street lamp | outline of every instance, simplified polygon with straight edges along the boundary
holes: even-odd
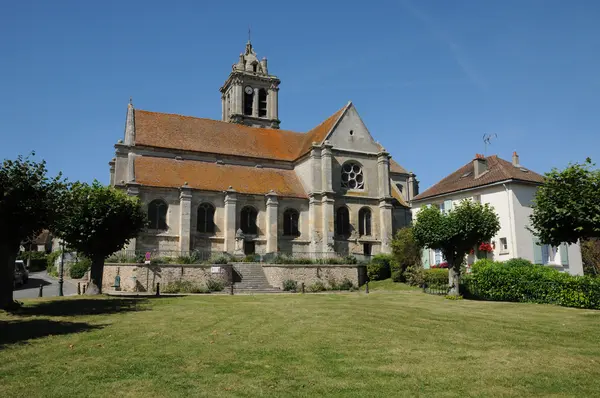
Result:
[[[64,250],[65,244],[64,246],[64,241],[61,240],[60,244],[61,248],[61,258],[59,268],[58,292],[59,297],[60,296],[64,296],[63,291],[64,275]]]

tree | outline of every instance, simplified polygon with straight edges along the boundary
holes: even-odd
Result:
[[[405,281],[404,273],[408,267],[417,267],[421,265],[421,251],[422,249],[415,240],[412,227],[406,227],[397,231],[391,245],[393,258],[392,271],[392,277],[397,281]]]
[[[488,241],[499,231],[500,227],[499,219],[493,208],[488,204],[483,205],[469,200],[464,200],[456,207],[443,215],[436,206],[431,206],[421,209],[417,215],[413,230],[416,243],[423,247],[441,251],[448,265],[449,271],[449,277],[450,293],[457,296],[460,282],[460,268],[470,250],[481,243]]]
[[[16,160],[4,160],[0,169],[0,308],[9,308],[15,305],[13,297],[14,262],[19,250],[21,243],[40,233],[42,229],[52,227],[60,211],[62,197],[64,193],[66,185],[59,175],[53,178],[47,177],[46,161],[36,162],[30,158],[36,154],[32,153],[29,157],[18,156]]]
[[[73,184],[66,197],[65,203],[69,205],[65,209],[57,227],[57,233],[67,244],[68,248],[82,254],[91,260],[90,282],[85,294],[100,294],[102,290],[102,281],[104,262],[106,257],[121,249],[147,225],[147,217],[138,199],[112,187],[105,187],[95,180],[91,185],[80,183]]]
[[[596,238],[590,238],[592,239],[582,240],[581,245],[581,252],[583,265],[584,275],[600,276],[600,239]]]
[[[587,158],[584,164],[572,164],[562,171],[555,169],[545,175],[544,183],[539,187],[536,193],[531,217],[532,227],[541,243],[557,246],[564,242],[573,244],[582,239],[600,237],[600,170],[592,170],[593,165],[591,159]]]

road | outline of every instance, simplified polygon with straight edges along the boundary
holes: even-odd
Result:
[[[43,284],[43,296],[45,297],[58,296],[58,279],[49,276],[46,271],[30,273],[28,282],[24,285],[16,288],[13,294],[14,299],[18,300],[21,299],[38,297],[40,284]],[[65,296],[70,295],[75,295],[77,292],[77,286],[73,283],[67,280],[64,280],[63,289],[63,293]]]

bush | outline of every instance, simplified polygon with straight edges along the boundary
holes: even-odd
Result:
[[[373,257],[371,261],[367,266],[367,275],[370,281],[382,280],[390,278],[391,274],[390,264],[392,260],[392,256],[388,254],[378,254]]]
[[[392,245],[393,261],[391,265],[392,274],[397,275],[394,279],[395,282],[405,282],[406,278],[404,276],[406,269],[410,267],[417,267],[422,266],[421,261],[421,249],[416,242],[413,235],[413,231],[411,227],[399,229],[392,241]]]
[[[229,262],[229,258],[225,255],[218,255],[220,256],[212,257],[208,262],[211,264],[228,264]]]
[[[355,287],[352,281],[351,282],[348,278],[344,278],[341,283],[337,285],[337,290],[351,290]]]
[[[600,279],[586,276],[573,276],[543,265],[527,265],[522,261],[511,263],[484,261],[478,261],[473,265],[471,274],[467,275],[462,282],[463,291],[467,296],[486,300],[546,303],[570,307],[600,309]]]
[[[54,269],[56,261],[60,256],[62,252],[61,250],[57,250],[47,255],[46,260],[47,265],[46,268],[49,273],[53,267]]]
[[[176,282],[171,282],[162,288],[162,293],[207,293],[209,292],[208,288],[201,286],[195,284],[190,281],[174,281]]]
[[[33,251],[27,251],[19,253],[17,259],[23,260],[25,265],[29,264],[28,270],[31,272],[37,272],[45,270],[47,267],[47,256],[45,252]]]
[[[517,267],[522,266],[531,266],[534,264],[530,261],[525,259],[519,258],[515,258],[509,260],[503,263],[507,266]]]
[[[449,273],[448,269],[436,268],[438,269],[430,269],[424,270],[424,282],[429,286],[448,286],[449,280]]]
[[[314,284],[312,285],[307,289],[311,292],[321,292],[326,290],[326,288],[322,281],[318,281]]]
[[[406,283],[412,286],[422,286],[425,281],[425,271],[422,267],[418,266],[416,267],[408,267],[405,271],[403,275],[406,281]]]
[[[84,257],[80,257],[77,261],[71,264],[69,268],[70,277],[74,279],[80,279],[84,277],[86,272],[90,269],[91,265],[91,260]]]
[[[283,282],[283,290],[285,291],[296,292],[297,290],[297,282],[294,280],[292,280],[288,279]]]
[[[392,268],[391,277],[394,282],[402,283],[407,282],[407,279],[405,273],[406,271],[403,273],[401,270]]]
[[[208,279],[206,282],[206,286],[208,290],[208,291],[212,292],[221,291],[224,289],[224,282],[218,279]]]

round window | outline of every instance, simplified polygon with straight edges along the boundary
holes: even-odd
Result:
[[[343,166],[341,175],[342,181],[342,187],[353,189],[364,189],[364,179],[363,172],[361,166],[355,163],[347,163]]]

